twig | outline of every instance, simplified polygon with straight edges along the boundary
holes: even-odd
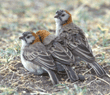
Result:
[[[108,94],[104,94],[106,95],[110,95],[110,91]]]
[[[48,95],[46,94],[51,95],[48,93],[41,92],[37,91],[39,92],[36,91],[35,93],[29,93],[33,95],[35,94],[40,95],[38,94],[44,95],[44,94]]]
[[[100,49],[110,49],[110,45],[109,47],[104,47]]]
[[[110,66],[110,65],[106,64],[106,65],[102,67],[105,68],[105,67]]]
[[[81,88],[86,86],[89,85],[97,79],[95,79],[85,85],[79,87],[81,87]]]
[[[7,67],[1,70],[0,71],[1,72],[7,69],[8,69],[8,65]]]
[[[36,90],[37,89],[38,89],[44,92],[47,91],[37,86]]]
[[[107,72],[106,74],[110,79],[110,76]]]
[[[91,67],[90,69],[83,73],[82,75],[84,75],[92,69]]]
[[[12,80],[14,76],[14,74],[13,72],[11,79]]]
[[[103,79],[96,76],[96,78],[97,78],[101,80],[109,85],[110,85],[110,83],[109,83]]]

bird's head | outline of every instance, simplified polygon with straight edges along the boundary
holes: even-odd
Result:
[[[72,23],[72,18],[70,13],[66,10],[58,10],[56,13],[56,15],[54,17],[57,24],[64,25],[71,23]]]
[[[22,34],[23,35],[18,38],[21,39],[23,44],[26,46],[33,44],[37,42],[40,42],[39,37],[33,32],[25,32]]]
[[[36,35],[38,35],[40,39],[41,42],[43,42],[46,37],[50,35],[50,32],[49,32],[45,30],[40,30],[36,32]]]

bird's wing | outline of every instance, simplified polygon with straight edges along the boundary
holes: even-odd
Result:
[[[93,55],[92,50],[89,45],[87,40],[83,32],[83,31],[80,30],[76,28],[77,29],[73,29],[71,35],[68,35],[73,37],[72,38],[72,39],[68,39],[69,38],[71,38],[71,37],[69,37],[68,36],[67,41],[66,43],[67,45],[70,49],[71,50],[73,51],[73,54],[75,54],[81,57],[89,62],[94,62],[95,60],[94,56]],[[75,33],[74,31],[79,31]]]
[[[93,55],[92,49],[91,48],[88,42],[87,38],[86,38],[84,33],[83,30],[78,27],[77,30],[78,28],[79,34],[79,35],[81,43],[83,43],[88,50],[89,50],[92,55]]]
[[[73,65],[74,60],[75,61],[74,57],[70,51],[69,49],[62,47],[62,45],[61,44],[57,42],[53,42],[53,47],[49,50],[54,58],[55,60],[56,61],[57,61],[63,64],[69,65]]]
[[[76,45],[72,42],[70,40],[67,44],[69,49],[74,53],[72,54],[74,54],[81,57],[82,58],[87,61],[91,63],[95,61],[95,58],[94,57],[85,45],[81,44],[80,45]]]
[[[63,39],[62,37],[59,38],[62,38],[62,40],[68,47],[72,52],[74,54],[81,57],[87,61],[90,62],[94,62],[95,60],[94,55],[93,57],[92,49],[91,49],[85,36],[83,31],[81,30],[83,29],[81,29],[76,25],[72,23],[69,24],[64,26],[62,31],[64,31],[59,35],[61,36],[63,32],[65,35],[64,37],[63,35]]]
[[[54,61],[50,54],[48,52],[47,53],[45,49],[45,51],[41,49],[43,46],[38,48],[39,47],[34,47],[36,46],[32,47],[31,46],[26,48],[25,47],[23,54],[24,58],[29,61],[31,61],[35,64],[45,67],[49,69],[55,70],[56,68],[55,62]],[[44,48],[45,48],[45,47],[44,46]]]
[[[56,66],[54,61],[51,55],[52,54],[50,54],[46,52],[41,52],[38,54],[38,58],[34,61],[36,62],[40,62],[38,63],[41,64],[45,67],[53,70],[56,70]]]
[[[73,65],[75,61],[75,59],[73,55],[72,54],[69,49],[62,47],[63,46],[59,43],[55,41],[54,43],[53,41],[53,48],[52,46],[50,50],[49,50],[51,53],[57,64],[61,65],[62,68],[60,69],[64,68],[68,76],[72,82],[77,81],[79,79],[76,73],[72,68],[71,65]],[[57,67],[57,71],[61,71],[58,69]]]
[[[37,55],[36,51],[33,50],[28,47],[26,47],[23,51],[23,56],[25,59],[26,60],[31,61],[37,58],[38,57],[38,53]],[[37,50],[37,49],[36,48],[36,50]]]

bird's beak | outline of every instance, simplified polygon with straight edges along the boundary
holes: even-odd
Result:
[[[22,36],[20,37],[19,38],[19,39],[23,39],[25,37]]]
[[[54,18],[58,18],[59,16],[57,13],[54,17]]]

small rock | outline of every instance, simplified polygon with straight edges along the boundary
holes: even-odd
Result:
[[[85,79],[86,78],[82,75],[78,75],[80,81],[84,81]]]

